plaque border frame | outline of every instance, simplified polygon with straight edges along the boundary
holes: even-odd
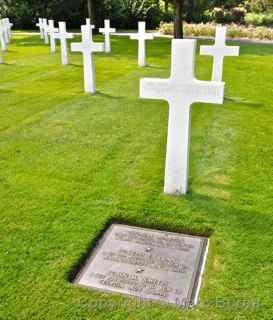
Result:
[[[130,225],[118,223],[112,223],[106,230],[101,237],[94,246],[89,254],[89,256],[80,268],[72,282],[78,286],[106,293],[111,293],[133,297],[140,299],[144,301],[152,301],[163,304],[179,305],[174,303],[166,301],[159,300],[151,298],[142,297],[131,293],[124,293],[109,289],[104,289],[93,286],[84,285],[79,283],[80,280],[84,273],[86,272],[90,265],[96,257],[100,249],[111,233],[115,226],[125,227],[125,228],[148,231],[152,232],[161,233],[168,233],[169,235],[182,236],[192,238],[198,238],[203,240],[198,252],[198,261],[190,281],[190,289],[186,298],[187,304],[181,306],[186,307],[194,308],[198,303],[198,297],[201,286],[202,279],[208,253],[209,242],[209,238],[202,236],[193,235],[176,232],[167,231],[152,229],[145,227],[130,226]]]

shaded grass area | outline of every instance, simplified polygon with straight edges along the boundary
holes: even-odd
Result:
[[[94,95],[83,94],[82,61],[80,54],[70,55],[71,66],[60,66],[60,54],[50,55],[49,49],[40,42],[39,37],[17,35],[5,56],[6,64],[0,66],[0,246],[0,320],[15,319],[182,319],[272,319],[272,242],[273,146],[272,97],[273,47],[263,45],[241,45],[241,56],[226,59],[225,66],[226,96],[224,106],[195,104],[192,109],[192,133],[190,167],[190,192],[185,198],[162,195],[167,126],[168,108],[166,102],[139,100],[139,79],[144,76],[168,77],[170,64],[170,39],[157,39],[147,45],[149,68],[137,68],[137,43],[122,37],[114,37],[112,55],[97,54],[95,60],[98,92]],[[115,220],[141,226],[210,236],[210,250],[200,297],[200,304],[195,310],[183,310],[173,306],[139,301],[133,298],[116,294],[107,294],[74,286],[70,280],[76,267],[109,222]],[[211,72],[211,58],[198,56],[196,71],[199,78],[209,80]]]

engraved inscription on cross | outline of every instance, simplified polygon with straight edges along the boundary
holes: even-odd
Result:
[[[90,36],[89,27],[87,26],[83,26],[81,27],[82,35],[82,42],[80,43],[72,43],[71,46],[71,50],[74,52],[81,52],[83,55],[84,77],[84,82],[85,92],[90,93],[95,93],[96,89],[95,78],[94,66],[93,61],[93,52],[103,52],[104,50],[104,44],[102,43],[96,43],[91,40]]]
[[[138,40],[138,62],[139,66],[144,67],[146,66],[146,50],[145,41],[148,40],[153,40],[154,38],[153,34],[146,33],[146,26],[145,22],[139,22],[138,25],[138,33],[136,34],[132,34],[130,37],[130,39],[134,40]]]
[[[212,80],[215,81],[222,81],[223,71],[224,57],[227,56],[238,56],[239,54],[240,47],[238,46],[227,46],[226,43],[226,36],[227,28],[225,27],[217,27],[216,30],[215,44],[213,46],[209,46],[205,45],[200,47],[200,54],[203,55],[209,55],[213,56],[213,67]]]
[[[104,23],[105,24],[104,28],[100,28],[99,31],[99,32],[104,34],[105,36],[105,51],[106,53],[110,53],[111,51],[111,38],[110,40],[111,33],[115,33],[116,31],[116,29],[110,27],[110,20],[105,20]]]
[[[196,40],[172,40],[172,62],[171,75],[169,79],[152,79],[150,78],[142,79],[140,85],[140,96],[143,98],[166,100],[169,104],[169,121],[166,159],[164,192],[170,194],[185,194],[188,189],[189,146],[190,140],[190,113],[191,105],[196,102],[205,103],[213,103],[222,104],[224,96],[224,83],[220,82],[202,81],[196,79],[194,73],[196,44]]]
[[[71,39],[75,36],[71,33],[68,33],[66,29],[66,22],[59,22],[59,33],[54,33],[54,38],[60,40],[61,48],[61,50],[62,64],[66,65],[69,63],[68,58],[68,52],[67,43],[67,39]]]

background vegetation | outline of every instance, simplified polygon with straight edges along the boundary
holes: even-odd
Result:
[[[8,16],[14,21],[17,28],[33,28],[35,22],[39,16],[43,16],[57,20],[65,20],[70,27],[79,27],[87,15],[90,15],[92,19],[97,25],[101,24],[104,18],[111,18],[115,26],[119,28],[135,28],[138,20],[143,20],[147,21],[149,29],[158,27],[161,21],[168,22],[172,21],[174,17],[174,11],[173,6],[181,5],[182,9],[183,19],[189,23],[211,22],[222,23],[233,23],[259,26],[263,25],[273,27],[273,0],[46,0],[0,0],[0,16]]]

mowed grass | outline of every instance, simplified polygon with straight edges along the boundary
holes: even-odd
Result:
[[[226,88],[224,105],[194,104],[192,110],[190,169],[190,193],[182,198],[163,194],[168,105],[164,101],[141,100],[139,96],[139,78],[144,77],[168,77],[170,67],[170,39],[157,39],[148,43],[147,52],[148,68],[137,68],[137,44],[125,37],[113,37],[113,54],[96,54],[95,61],[97,86],[98,92],[94,95],[83,94],[82,57],[78,54],[70,55],[70,66],[61,66],[59,53],[53,56],[37,36],[16,35],[5,57],[6,64],[0,66],[0,320],[29,319],[155,320],[272,319],[273,265],[272,255],[273,233],[273,102],[272,76],[273,72],[273,46],[241,44],[241,57],[226,58],[224,76]],[[210,248],[198,308],[186,310],[170,305],[142,301],[122,295],[104,293],[75,286],[71,281],[79,265],[102,232],[112,220],[134,225],[210,236]],[[212,58],[197,56],[196,72],[199,79],[210,80]]]

